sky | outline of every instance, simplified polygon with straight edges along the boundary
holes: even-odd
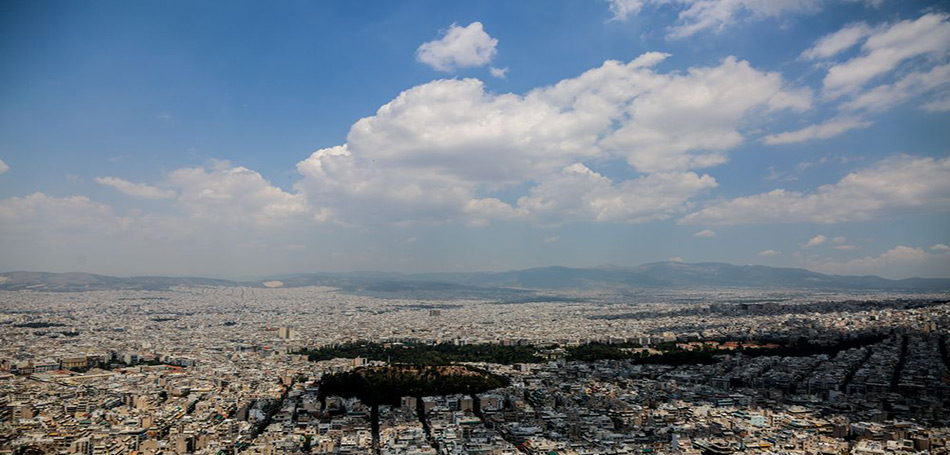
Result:
[[[331,1],[227,2],[145,1],[50,2],[30,0],[0,2],[0,270],[77,271],[117,275],[196,275],[233,278],[330,271],[495,271],[554,265],[577,267],[626,266],[666,260],[801,267],[825,273],[890,277],[950,277],[950,6],[946,2],[906,0],[752,0]]]

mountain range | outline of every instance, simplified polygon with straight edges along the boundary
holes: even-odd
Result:
[[[847,276],[823,274],[799,268],[780,268],[752,265],[740,266],[722,263],[657,262],[633,267],[611,266],[592,268],[545,267],[501,272],[445,273],[423,273],[411,274],[375,272],[324,273],[281,275],[259,280],[237,281],[209,278],[149,276],[118,277],[81,273],[16,272],[0,273],[0,290],[75,291],[98,290],[162,290],[177,286],[197,286],[226,287],[231,286],[274,287],[330,286],[350,291],[373,293],[414,292],[433,292],[469,294],[501,290],[515,292],[520,289],[536,290],[670,288],[713,288],[718,287],[827,289],[923,291],[950,291],[950,278],[913,278],[894,280],[873,276]]]

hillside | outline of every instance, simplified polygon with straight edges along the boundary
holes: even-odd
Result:
[[[950,279],[916,278],[894,280],[873,276],[851,276],[829,275],[798,268],[780,268],[752,265],[740,266],[721,263],[701,263],[659,262],[630,267],[573,268],[555,266],[493,273],[441,273],[407,274],[369,272],[304,274],[286,276],[279,280],[281,287],[328,286],[371,295],[396,293],[419,296],[458,293],[469,297],[517,293],[516,289],[551,290],[568,290],[652,288],[713,288],[720,287],[876,290],[919,291],[950,291]],[[0,274],[0,290],[80,291],[113,289],[120,290],[159,290],[179,286],[238,286],[261,287],[263,282],[276,279],[240,282],[209,278],[140,276],[126,278],[80,273],[11,272]]]

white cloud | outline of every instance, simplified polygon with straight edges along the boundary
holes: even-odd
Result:
[[[545,99],[544,88],[525,95],[487,93],[481,81],[474,79],[433,81],[407,90],[379,109],[374,116],[363,118],[353,125],[348,135],[346,147],[353,158],[367,164],[373,160],[388,173],[401,172],[425,172],[434,179],[450,178],[471,184],[477,182],[517,182],[525,178],[534,178],[570,163],[577,158],[591,158],[602,154],[596,146],[597,134],[609,126],[611,112],[589,112],[569,101],[565,105]]]
[[[491,67],[490,69],[490,73],[492,76],[496,78],[505,79],[509,70],[509,68],[505,67],[506,68],[501,68]]]
[[[601,145],[618,154],[625,155],[630,165],[643,172],[668,171],[708,167],[724,163],[727,159],[724,152],[741,144],[745,138],[737,126],[752,113],[763,113],[781,109],[804,110],[811,106],[811,93],[806,90],[791,90],[784,88],[780,74],[759,72],[746,63],[730,57],[723,60],[719,67],[691,68],[686,74],[661,76],[655,73],[637,72],[618,82],[625,82],[639,92],[624,110],[621,127],[604,138]]]
[[[754,21],[794,14],[812,13],[820,10],[822,0],[789,0],[773,1],[751,0],[608,0],[613,20],[623,21],[638,13],[647,5],[655,7],[671,7],[679,11],[677,23],[668,29],[668,38],[685,38],[701,32],[712,30],[718,32],[738,22],[747,21]]]
[[[855,129],[867,128],[872,122],[853,117],[841,117],[827,120],[823,123],[809,126],[795,131],[785,132],[764,137],[763,142],[767,145],[777,145],[802,142],[817,139],[827,139]]]
[[[8,171],[9,171],[10,167],[1,159],[0,160],[0,174],[2,174]]]
[[[694,237],[708,238],[712,238],[716,236],[715,232],[711,230],[707,229],[694,233]]]
[[[233,224],[247,224],[255,226],[266,226],[305,216],[310,211],[304,195],[288,193],[273,185],[256,172],[240,166],[236,167],[225,161],[217,161],[209,168],[200,167],[179,169],[169,174],[167,184],[179,190],[179,195],[174,204],[191,218],[195,219]]]
[[[679,24],[670,28],[670,37],[675,38],[689,37],[699,32],[709,30],[720,31],[736,22],[746,19],[757,20],[780,17],[787,14],[797,14],[814,12],[820,9],[820,0],[794,0],[772,1],[750,0],[681,0],[681,3],[688,4],[687,8],[679,13]]]
[[[546,243],[555,243],[559,241],[559,236],[549,236],[544,238],[543,237],[543,242]]]
[[[839,261],[807,259],[806,264],[810,269],[825,273],[848,275],[876,275],[894,278],[905,278],[911,276],[921,276],[944,277],[950,276],[950,255],[928,253],[921,248],[899,245],[877,256],[868,256],[845,261]]]
[[[683,258],[678,256],[674,256],[674,257],[667,258],[669,262],[684,262],[684,260]]]
[[[778,189],[765,193],[716,202],[699,211],[687,215],[679,221],[684,224],[727,225],[804,222],[835,223],[866,220],[892,216],[902,213],[926,211],[941,212],[950,210],[950,158],[936,159],[902,155],[882,160],[872,167],[861,169],[848,174],[836,183],[821,186],[812,192],[808,193]]]
[[[496,48],[498,41],[490,36],[484,30],[481,22],[473,22],[467,26],[462,27],[454,23],[442,34],[441,38],[421,44],[416,52],[417,59],[439,71],[450,72],[460,68],[484,66],[489,64],[496,54]]]
[[[286,226],[310,227],[321,222],[349,223],[353,225],[435,223],[485,224],[493,220],[523,219],[542,225],[555,225],[571,221],[636,222],[667,219],[693,209],[691,199],[717,186],[715,179],[696,170],[726,161],[728,150],[745,140],[744,128],[755,119],[780,109],[801,110],[811,106],[810,92],[787,88],[779,74],[759,71],[732,57],[716,65],[666,73],[654,69],[668,55],[649,52],[627,63],[609,61],[578,76],[522,94],[487,92],[483,83],[474,79],[438,80],[409,89],[352,126],[345,144],[319,150],[297,164],[301,178],[291,191],[281,189],[253,170],[219,161],[208,166],[178,169],[154,185],[135,183],[116,177],[99,177],[98,182],[134,196],[171,200],[174,215],[116,215],[107,207],[81,199],[102,226],[121,221],[138,229],[149,229],[156,235],[188,235],[225,229],[248,234],[285,232]],[[634,178],[614,180],[596,172],[583,163],[625,162],[638,173]],[[76,221],[66,216],[45,226],[69,230]],[[514,188],[527,188],[516,200],[507,192]],[[59,202],[54,199],[39,205],[52,206]]]
[[[781,254],[781,252],[776,250],[774,250],[768,249],[770,250],[765,250],[758,253],[760,257],[761,256],[766,257],[775,256]]]
[[[934,244],[936,245],[932,245],[929,249],[933,251],[942,252],[940,253],[946,252],[950,252],[950,246],[949,246],[945,244]]]
[[[838,236],[831,239],[831,243],[835,245],[834,249],[841,251],[852,251],[857,250],[862,248],[856,245],[846,244],[847,238],[843,236]]]
[[[866,6],[873,8],[880,8],[883,4],[885,0],[848,0],[846,1],[857,2],[861,2],[865,3]]]
[[[950,49],[950,23],[946,14],[931,13],[924,15],[916,20],[904,20],[871,33],[862,46],[862,55],[832,66],[825,77],[823,83],[826,95],[833,97],[856,91],[873,79],[895,70],[902,63],[917,56],[924,56],[930,59],[940,59],[945,57]]]
[[[470,225],[479,226],[487,225],[493,219],[500,220],[504,220],[516,218],[520,215],[517,210],[512,207],[508,204],[496,198],[482,198],[478,199],[472,199],[465,204],[464,212],[469,218],[467,222]]]
[[[608,0],[608,8],[613,15],[611,20],[625,21],[632,15],[637,15],[644,5],[644,0]]]
[[[823,244],[827,241],[827,237],[820,234],[810,239],[805,243],[804,242],[803,247],[808,248],[816,246]]]
[[[950,112],[950,90],[946,93],[941,94],[938,98],[924,104],[921,108],[926,111],[933,112]]]
[[[842,104],[841,108],[847,110],[857,110],[882,111],[908,99],[938,88],[950,86],[950,64],[945,64],[933,68],[927,71],[909,73],[892,84],[882,84],[858,95],[854,98]],[[930,101],[937,104],[928,104],[922,107],[926,110],[940,111],[939,103],[944,100]]]
[[[517,206],[525,215],[539,223],[547,225],[571,221],[641,222],[668,218],[687,209],[687,200],[698,193],[716,186],[715,180],[707,175],[700,176],[694,173],[655,173],[639,178],[616,183],[580,164],[575,164],[565,168],[560,175],[551,178],[530,190],[529,195],[519,198]]]
[[[40,192],[21,197],[12,197],[0,200],[0,225],[6,231],[13,231],[23,233],[30,233],[54,231],[66,226],[74,230],[84,230],[108,233],[127,225],[131,219],[117,216],[109,206],[95,202],[84,196],[52,197]],[[45,236],[50,239],[56,236]]]
[[[717,66],[691,69],[685,73],[660,73],[652,68],[668,56],[649,52],[627,63],[610,61],[579,76],[521,94],[487,92],[483,83],[475,79],[436,80],[407,90],[352,126],[344,145],[319,150],[297,165],[304,178],[295,186],[314,206],[324,207],[333,219],[357,223],[430,223],[459,222],[482,225],[492,219],[529,219],[542,224],[556,224],[572,220],[633,222],[667,218],[688,208],[689,197],[715,186],[714,178],[689,171],[725,162],[728,149],[744,141],[739,128],[749,117],[783,109],[807,109],[811,94],[786,88],[779,74],[757,71],[745,62],[728,57]],[[613,181],[594,172],[581,163],[622,159],[642,175],[627,181]],[[518,186],[530,188],[514,205],[492,196],[498,192]],[[571,186],[571,192],[556,185]]]
[[[291,271],[312,263],[313,257],[327,252],[323,237],[325,229],[297,220],[285,223],[249,224],[240,218],[196,217],[188,213],[159,211],[150,213],[137,210],[119,213],[111,207],[82,196],[57,197],[36,193],[23,197],[13,197],[0,200],[0,238],[5,239],[4,252],[0,257],[0,267],[57,271],[87,270],[110,274],[169,274],[186,275],[229,274],[238,275],[272,273],[276,270]],[[288,239],[299,239],[307,243],[307,253],[288,246]],[[343,256],[336,263],[349,260]]]
[[[87,229],[91,232],[108,232],[120,228],[127,228],[144,235],[149,232],[161,236],[183,235],[199,231],[218,232],[222,229],[241,229],[251,233],[282,226],[286,221],[294,221],[296,225],[306,226],[308,214],[319,213],[319,209],[310,209],[304,195],[287,193],[267,182],[259,173],[218,160],[210,167],[183,168],[170,173],[162,185],[177,191],[127,181],[112,177],[97,177],[97,182],[133,196],[155,199],[173,199],[171,206],[178,209],[178,213],[149,213],[134,211],[118,216],[110,206],[93,201],[86,196],[52,197],[39,192],[22,198],[14,197],[0,200],[0,216],[8,221],[7,225],[42,226],[44,230],[68,232]]]
[[[176,193],[171,190],[163,189],[145,184],[139,183],[134,183],[120,178],[112,177],[98,177],[94,179],[99,184],[111,187],[126,195],[148,199],[167,199],[175,197]]]
[[[806,59],[822,59],[832,57],[855,46],[871,34],[874,30],[865,23],[855,23],[846,26],[840,30],[820,38],[813,47],[803,52],[801,56]]]

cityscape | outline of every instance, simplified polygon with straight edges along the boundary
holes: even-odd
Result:
[[[6,0],[0,2],[0,455],[950,455],[950,1],[941,0]]]
[[[950,429],[950,336],[950,300],[947,293],[840,292],[778,289],[660,290],[634,293],[572,292],[516,303],[495,299],[372,297],[325,287],[273,288],[261,287],[177,287],[162,291],[2,292],[2,435],[2,453],[64,453],[435,454],[828,453],[946,453]],[[399,354],[431,349],[507,379],[507,385],[479,393],[399,397],[399,403],[378,408],[378,435],[371,431],[370,406],[355,397],[321,396],[321,379],[337,373],[402,362]],[[705,353],[698,357],[677,357],[672,353]],[[664,354],[669,364],[648,361]]]

